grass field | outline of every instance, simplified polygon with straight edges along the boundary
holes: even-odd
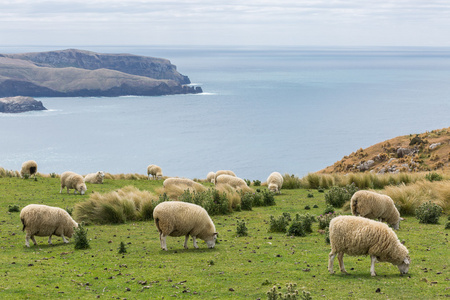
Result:
[[[306,290],[315,299],[431,299],[450,297],[450,259],[449,230],[443,229],[447,216],[441,216],[440,225],[421,225],[414,217],[406,217],[397,233],[400,240],[404,240],[412,259],[410,271],[406,276],[400,276],[397,267],[387,263],[376,264],[377,277],[372,278],[369,271],[370,257],[344,257],[348,275],[337,273],[331,276],[327,270],[328,254],[331,248],[325,242],[325,236],[318,231],[318,223],[313,223],[313,233],[303,237],[289,237],[283,233],[268,233],[270,215],[277,217],[283,213],[320,215],[325,209],[324,193],[304,189],[282,190],[282,194],[275,196],[276,206],[254,208],[250,211],[236,212],[232,214],[212,217],[219,235],[215,249],[208,249],[203,241],[199,241],[199,249],[194,249],[190,240],[188,251],[183,248],[184,237],[167,239],[168,251],[161,251],[158,233],[152,221],[130,222],[120,225],[87,225],[91,248],[86,250],[74,250],[73,238],[67,245],[58,237],[53,238],[53,246],[48,245],[46,237],[36,237],[38,246],[25,247],[25,238],[18,212],[8,213],[8,205],[17,205],[21,208],[31,203],[44,204],[66,208],[88,199],[92,191],[105,193],[131,184],[142,190],[154,191],[162,185],[162,181],[106,179],[103,185],[88,184],[87,195],[59,194],[59,179],[38,177],[38,181],[15,178],[0,178],[0,298],[5,299],[42,299],[46,298],[79,299],[163,299],[174,298],[223,299],[266,299],[266,292],[275,285],[280,287],[279,291],[284,292],[286,283],[296,283],[298,291]],[[236,237],[237,220],[246,221],[249,237]],[[122,255],[118,253],[120,241],[126,243],[127,253]],[[336,260],[334,270],[339,270]],[[307,204],[312,210],[304,209]]]

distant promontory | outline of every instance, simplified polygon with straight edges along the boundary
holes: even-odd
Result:
[[[35,97],[80,97],[103,96],[109,97],[129,95],[151,96],[196,93],[202,93],[202,88],[189,86],[190,81],[188,77],[181,74],[177,71],[176,66],[166,59],[126,54],[104,54],[74,49],[67,50],[16,54],[0,54],[0,97],[26,96]]]
[[[0,113],[18,113],[30,111],[43,110],[47,110],[43,105],[41,101],[38,101],[30,97],[17,96],[17,97],[0,98]]]

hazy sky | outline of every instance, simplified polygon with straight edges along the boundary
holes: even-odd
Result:
[[[5,45],[302,45],[373,46],[450,46],[450,0],[445,0],[245,0],[86,0],[70,1],[62,0],[0,0],[0,44]]]

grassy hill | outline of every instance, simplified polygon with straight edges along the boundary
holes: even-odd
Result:
[[[419,172],[436,170],[446,172],[450,171],[450,127],[446,128],[418,134],[412,134],[398,137],[382,142],[376,144],[365,149],[360,149],[343,158],[332,165],[318,172],[320,173],[340,173],[363,172],[387,173],[408,172]]]

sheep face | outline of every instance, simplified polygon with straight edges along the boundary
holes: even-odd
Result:
[[[397,223],[392,225],[392,226],[394,230],[398,230],[399,229],[399,225],[400,221],[398,222]]]
[[[78,190],[82,196],[83,195],[84,195],[87,189],[86,185],[83,183],[78,185],[76,190]]]
[[[273,192],[278,192],[278,186],[275,184],[271,183],[270,185],[269,183],[268,189]]]
[[[398,268],[401,274],[407,274],[409,269],[409,267],[411,260],[409,256],[406,256],[406,257],[400,265],[398,265]]]
[[[207,244],[208,248],[214,248],[216,241],[218,233],[214,233],[213,236],[209,237],[210,238],[205,239],[205,241]]]

